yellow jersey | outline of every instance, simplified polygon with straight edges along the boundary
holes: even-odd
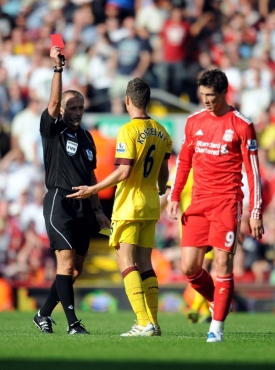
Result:
[[[116,145],[115,165],[128,164],[133,167],[129,178],[125,179],[117,185],[114,202],[112,220],[158,220],[160,216],[160,206],[157,182],[161,165],[164,159],[170,158],[172,147],[172,141],[167,131],[161,124],[150,118],[135,118],[121,127],[118,133]]]

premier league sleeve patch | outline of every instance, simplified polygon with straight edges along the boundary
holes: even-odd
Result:
[[[116,152],[119,153],[125,153],[126,151],[126,144],[124,143],[118,143],[116,148]]]
[[[92,161],[93,159],[93,153],[90,149],[86,149],[86,153],[89,161]]]
[[[247,146],[248,150],[252,151],[256,151],[258,149],[257,140],[253,139],[249,140],[247,140]]]

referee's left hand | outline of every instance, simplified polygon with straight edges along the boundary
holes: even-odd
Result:
[[[72,190],[75,190],[76,192],[72,194],[67,195],[66,198],[80,199],[84,199],[88,198],[92,195],[97,193],[98,192],[95,186],[89,186],[83,185],[85,186],[72,187]]]

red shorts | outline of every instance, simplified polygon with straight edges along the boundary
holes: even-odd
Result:
[[[221,249],[231,253],[235,253],[237,243],[237,239],[240,223],[242,211],[242,203],[235,199],[213,198],[211,199],[206,199],[195,202],[190,205],[182,216],[182,232],[181,247],[188,247],[192,246],[197,247],[209,246]]]

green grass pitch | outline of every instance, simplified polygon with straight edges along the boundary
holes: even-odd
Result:
[[[177,369],[186,370],[262,370],[275,370],[275,313],[231,313],[227,319],[225,329],[225,341],[221,343],[206,343],[206,334],[210,324],[189,324],[183,315],[171,313],[163,313],[159,315],[159,320],[163,333],[162,337],[130,338],[120,337],[121,333],[129,330],[134,322],[134,314],[129,311],[121,311],[117,313],[94,313],[77,311],[77,314],[91,334],[82,336],[69,336],[66,332],[66,321],[63,313],[57,312],[53,314],[53,319],[57,322],[57,326],[53,325],[54,333],[50,335],[42,334],[32,322],[34,313],[13,312],[9,313],[0,313],[0,370],[127,370],[173,370]]]

